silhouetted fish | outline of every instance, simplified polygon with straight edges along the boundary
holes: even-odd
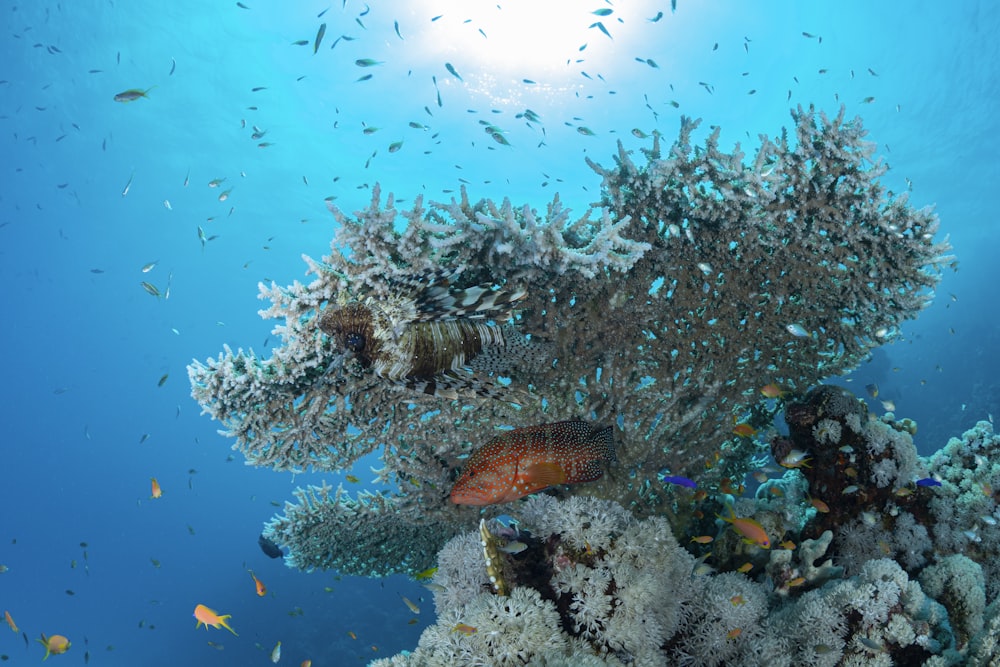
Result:
[[[277,544],[261,534],[258,539],[258,543],[262,551],[271,558],[279,558],[283,556],[283,552]]]

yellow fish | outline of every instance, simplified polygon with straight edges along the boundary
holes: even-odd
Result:
[[[69,640],[64,636],[60,635],[52,635],[48,637],[43,633],[41,633],[41,639],[35,640],[44,645],[46,649],[46,651],[43,661],[47,659],[51,655],[57,655],[65,653],[70,648],[71,644]]]
[[[193,615],[197,620],[196,629],[200,628],[204,623],[207,631],[209,625],[217,629],[224,628],[228,630],[236,636],[238,635],[228,624],[226,621],[231,618],[231,615],[219,615],[213,610],[202,604],[198,604],[195,608]]]

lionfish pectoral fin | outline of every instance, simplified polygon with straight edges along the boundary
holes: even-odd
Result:
[[[413,296],[416,312],[414,321],[436,321],[458,319],[486,318],[507,319],[517,303],[527,297],[527,291],[523,289],[495,289],[490,285],[480,285],[463,289],[453,288],[447,280],[439,280],[426,285]]]

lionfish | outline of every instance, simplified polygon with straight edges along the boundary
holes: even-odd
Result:
[[[471,394],[494,398],[505,397],[505,389],[489,380],[488,376],[506,373],[523,363],[540,360],[545,344],[524,337],[512,324],[496,324],[508,320],[517,304],[528,295],[525,289],[495,289],[489,284],[462,289],[453,287],[450,281],[455,274],[436,271],[394,281],[393,286],[400,288],[401,295],[388,298],[373,295],[341,305],[327,305],[320,318],[319,326],[340,348],[352,354],[361,366],[383,379],[421,393],[452,399]]]

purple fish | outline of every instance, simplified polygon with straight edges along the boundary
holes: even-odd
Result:
[[[673,484],[687,487],[692,489],[697,488],[697,483],[688,478],[681,476],[673,476],[660,474],[659,477],[662,482],[668,484]]]
[[[916,486],[929,487],[938,487],[942,486],[942,483],[934,478],[928,477],[916,481]]]

